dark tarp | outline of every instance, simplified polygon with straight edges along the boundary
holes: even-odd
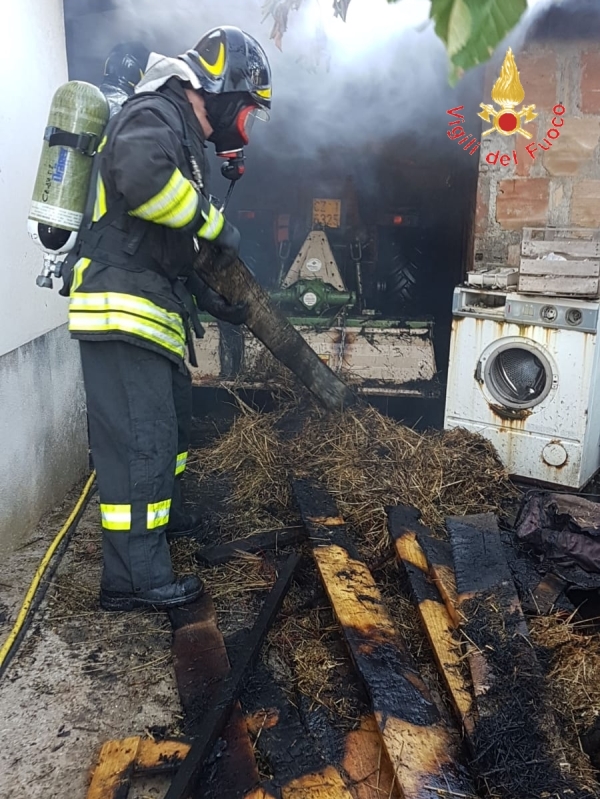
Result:
[[[600,505],[578,496],[535,490],[526,495],[517,519],[516,532],[519,540],[531,547],[544,558],[546,567],[571,583],[590,589],[600,587]]]

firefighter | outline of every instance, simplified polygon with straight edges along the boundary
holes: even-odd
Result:
[[[112,49],[105,63],[103,78],[100,89],[108,101],[111,117],[119,111],[126,100],[134,94],[135,88],[145,74],[150,52],[141,42],[126,42],[118,45]]]
[[[63,293],[70,295],[69,324],[72,337],[79,340],[88,409],[90,444],[97,475],[101,507],[104,558],[100,602],[105,610],[121,611],[141,607],[167,608],[187,603],[200,596],[202,585],[195,576],[174,577],[166,535],[191,533],[192,522],[183,515],[178,484],[186,465],[191,418],[191,378],[184,364],[186,346],[193,364],[192,328],[201,335],[196,310],[200,306],[224,321],[240,325],[246,319],[246,305],[230,305],[193,274],[193,262],[199,242],[210,242],[215,249],[217,266],[226,264],[239,253],[239,232],[209,200],[205,148],[209,140],[220,155],[239,156],[247,142],[253,117],[267,116],[271,103],[271,75],[267,57],[257,41],[237,28],[223,27],[210,32],[190,51],[174,59],[152,54],[137,93],[110,122],[95,160],[91,193],[75,256],[69,260]]]

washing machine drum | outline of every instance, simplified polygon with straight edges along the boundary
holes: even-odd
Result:
[[[534,352],[525,346],[513,345],[499,348],[488,360],[485,370],[485,383],[492,396],[505,407],[515,409],[524,409],[533,407],[543,401],[551,389],[553,376],[551,365],[541,353]]]

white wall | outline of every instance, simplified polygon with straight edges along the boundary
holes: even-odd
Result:
[[[65,322],[68,302],[55,291],[43,290],[36,286],[35,279],[42,266],[41,250],[29,239],[26,229],[27,216],[51,99],[55,90],[68,79],[62,0],[0,0],[0,73],[3,77],[0,101],[0,356],[10,351]]]
[[[38,288],[34,281],[43,263],[42,254],[26,234],[26,220],[51,99],[56,89],[67,80],[66,52],[62,0],[0,0],[0,72],[3,76],[0,98],[0,555],[12,549],[29,534],[40,518],[63,500],[66,493],[87,469],[87,436],[85,406],[78,347],[69,337],[67,326],[67,300],[54,291]]]

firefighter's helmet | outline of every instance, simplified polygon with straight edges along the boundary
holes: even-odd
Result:
[[[146,70],[150,52],[146,46],[139,42],[128,42],[120,44],[113,48],[105,63],[104,72],[104,83],[122,87],[126,89],[135,87],[144,75]]]
[[[224,26],[210,31],[199,41],[195,48],[180,56],[193,70],[204,90],[210,94],[219,94],[244,92],[250,94],[257,106],[270,110],[272,93],[270,65],[265,52],[256,39],[236,27]]]

